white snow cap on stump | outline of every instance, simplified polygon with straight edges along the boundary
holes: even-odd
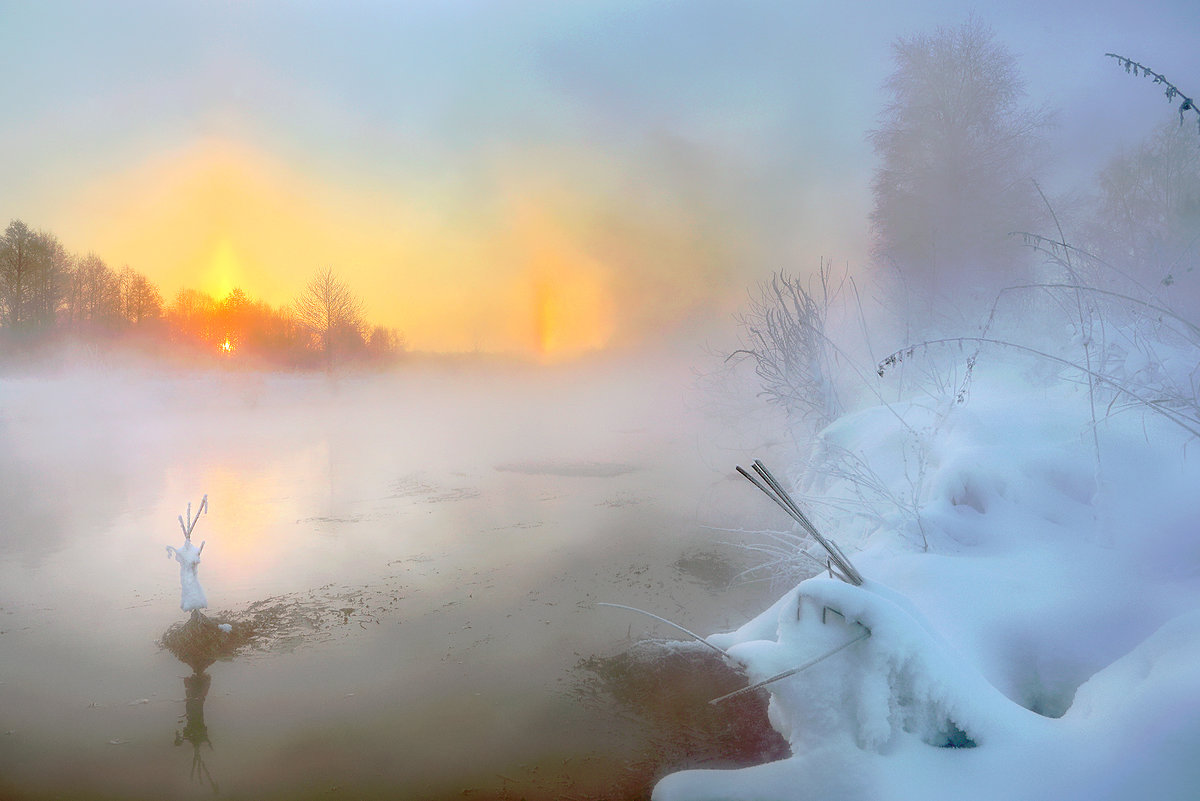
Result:
[[[205,544],[203,540],[198,548],[191,542],[191,535],[199,516],[207,511],[207,495],[204,495],[194,518],[191,513],[191,503],[188,504],[186,522],[183,516],[178,517],[185,539],[183,545],[178,548],[166,546],[168,558],[173,557],[180,563],[181,599],[181,610],[190,611],[207,608],[207,602],[203,589],[198,580],[198,568],[201,553]]]

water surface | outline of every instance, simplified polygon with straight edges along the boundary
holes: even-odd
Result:
[[[730,479],[734,462],[748,459],[697,413],[687,370],[645,363],[547,368],[414,368],[388,376],[343,377],[240,374],[161,375],[126,367],[0,378],[0,794],[16,797],[179,798],[219,795],[238,798],[601,797],[636,736],[636,723],[581,701],[582,661],[619,653],[644,636],[677,636],[641,617],[593,605],[604,600],[647,608],[703,633],[736,625],[768,601],[769,587],[729,583],[747,557],[717,528],[776,523],[751,491]],[[210,506],[193,535],[206,543],[199,571],[213,617],[268,609],[284,623],[233,659],[214,663],[200,678],[157,643],[168,626],[181,621],[178,567],[164,549],[183,540],[176,518],[207,493]]]

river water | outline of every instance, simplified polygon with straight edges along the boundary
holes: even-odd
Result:
[[[680,638],[660,623],[595,602],[632,604],[704,633],[738,625],[770,601],[769,585],[731,581],[752,560],[726,528],[781,525],[766,501],[732,478],[734,464],[753,457],[722,424],[700,414],[687,365],[646,361],[569,366],[415,365],[386,376],[271,375],[248,372],[158,373],[122,364],[0,378],[0,797],[165,799],[220,796],[236,798],[619,798],[615,773],[632,761],[655,759],[653,743],[638,745],[640,718],[605,704],[581,663],[620,652],[644,637]],[[198,573],[213,617],[264,614],[275,626],[254,644],[197,676],[158,643],[166,628],[181,621],[179,571],[164,547],[183,543],[177,517],[207,494],[210,506],[192,536],[206,543]],[[652,765],[653,774],[712,757],[683,751]]]

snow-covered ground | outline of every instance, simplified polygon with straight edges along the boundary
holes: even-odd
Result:
[[[966,402],[869,404],[837,420],[821,437],[822,448],[854,456],[847,475],[814,483],[812,471],[793,470],[795,494],[814,503],[818,526],[842,545],[866,580],[860,587],[823,575],[805,580],[740,629],[708,638],[745,667],[750,682],[761,681],[863,637],[808,669],[768,685],[772,724],[790,741],[791,758],[747,769],[683,771],[666,777],[655,787],[655,801],[785,799],[900,800],[966,799],[1194,799],[1200,795],[1200,447],[1191,433],[1140,406],[1119,412],[1101,406],[1093,440],[1087,385],[1033,374],[1015,359],[980,358]]]

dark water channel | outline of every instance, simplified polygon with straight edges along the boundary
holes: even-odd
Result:
[[[768,586],[733,581],[750,557],[717,528],[777,524],[728,474],[745,455],[703,430],[690,410],[685,376],[655,366],[506,373],[439,372],[356,379],[245,376],[155,377],[123,370],[0,381],[0,798],[444,798],[609,799],[645,797],[657,776],[685,766],[743,764],[782,755],[756,704],[716,708],[704,703],[742,682],[701,648],[674,644],[676,632],[639,615],[594,605],[600,600],[642,607],[704,633],[737,625],[771,600]],[[206,492],[211,506],[193,535],[206,543],[198,573],[208,598],[207,619],[188,652],[164,634],[183,630],[178,567],[164,552],[183,538],[174,519]]]

